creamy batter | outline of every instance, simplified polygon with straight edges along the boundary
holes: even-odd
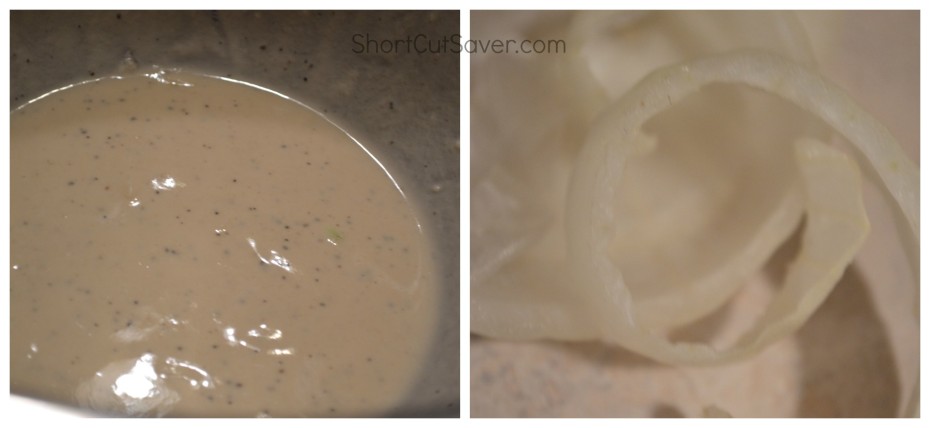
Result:
[[[311,110],[281,96],[240,83],[186,73],[155,71],[93,81],[56,91],[11,113],[11,391],[109,413],[146,416],[305,416],[377,415],[391,410],[404,399],[426,354],[436,320],[436,292],[429,252],[413,212],[394,181],[358,143]]]

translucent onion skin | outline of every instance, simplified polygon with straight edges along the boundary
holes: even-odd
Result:
[[[806,223],[799,256],[789,268],[785,283],[760,321],[730,347],[718,349],[703,343],[671,343],[660,332],[662,326],[640,312],[646,310],[625,285],[622,272],[609,257],[608,245],[615,220],[613,202],[629,158],[652,149],[657,141],[642,131],[643,123],[711,83],[747,85],[776,95],[818,117],[849,141],[861,157],[857,158],[897,207],[898,224],[915,277],[919,279],[919,171],[885,127],[857,105],[840,88],[804,66],[773,54],[759,51],[738,51],[728,54],[705,57],[654,71],[604,110],[593,124],[574,162],[565,205],[566,268],[540,265],[534,274],[539,283],[556,283],[558,287],[541,287],[520,282],[521,287],[509,286],[506,276],[480,290],[478,306],[472,294],[472,328],[474,333],[512,339],[600,340],[615,344],[662,362],[677,365],[704,365],[724,363],[755,355],[771,343],[796,331],[823,302],[859,249],[870,229],[862,202],[860,168],[852,157],[813,139],[785,140],[785,151],[793,151],[800,176],[798,194],[802,194]],[[918,385],[908,400],[908,415],[916,414],[919,394]],[[682,298],[679,305],[689,305],[688,298]]]
[[[859,106],[837,86],[805,67],[775,55],[757,51],[739,51],[732,53],[702,58],[658,70],[649,75],[605,111],[594,125],[576,162],[569,191],[566,217],[573,274],[581,285],[577,288],[588,306],[589,325],[598,325],[603,340],[624,346],[660,361],[676,364],[708,364],[729,361],[759,352],[763,346],[791,333],[803,324],[834,285],[860,245],[868,228],[861,204],[861,188],[855,163],[820,143],[804,141],[797,144],[797,160],[805,174],[809,219],[803,242],[804,247],[819,246],[818,251],[832,256],[829,265],[818,267],[818,274],[806,275],[808,288],[789,285],[793,297],[778,296],[760,323],[730,348],[722,351],[699,343],[670,343],[638,323],[630,293],[623,284],[622,275],[604,254],[604,237],[611,221],[610,192],[612,184],[621,179],[625,159],[650,142],[640,129],[645,121],[708,84],[716,82],[748,85],[780,96],[820,118],[853,144],[876,175],[907,225],[906,244],[915,274],[920,267],[915,263],[919,249],[919,171],[887,129]],[[839,187],[837,194],[852,195],[852,199],[838,202],[832,207],[811,208],[811,191],[816,192],[824,172],[833,170],[825,177]],[[840,218],[851,215],[853,226],[846,231],[815,231],[815,224],[828,228]],[[849,238],[831,248],[829,236]],[[832,210],[837,212],[825,216],[829,221],[809,221]],[[916,388],[910,402],[915,402],[919,392]],[[790,269],[804,270],[799,262]],[[817,245],[813,235],[823,234]]]
[[[622,278],[622,274],[602,250],[606,241],[601,232],[614,220],[609,207],[601,205],[603,200],[610,200],[611,181],[585,182],[586,178],[603,178],[611,174],[587,176],[577,174],[582,189],[568,197],[577,204],[571,211],[583,215],[569,215],[571,255],[576,277],[583,287],[579,287],[593,324],[600,328],[600,338],[638,352],[657,360],[673,364],[711,364],[731,361],[758,353],[767,345],[793,332],[803,324],[828,295],[861,246],[870,228],[862,200],[861,181],[856,163],[844,153],[814,139],[803,139],[795,144],[795,157],[801,173],[805,198],[806,223],[800,253],[788,268],[785,283],[760,321],[729,348],[720,350],[703,343],[673,343],[651,331],[652,326],[641,322],[637,307]],[[622,171],[626,154],[613,154],[610,171]],[[687,306],[690,299],[683,299],[678,304]],[[610,142],[592,142],[598,147]]]
[[[919,169],[906,155],[898,142],[882,124],[863,109],[839,87],[808,68],[779,56],[761,51],[746,50],[720,55],[710,56],[657,70],[645,78],[603,113],[587,141],[609,138],[629,139],[636,137],[643,122],[708,84],[713,82],[743,84],[770,92],[795,104],[820,118],[848,140],[865,158],[899,208],[899,212],[906,220],[913,238],[919,238]],[[917,251],[918,243],[916,239],[909,251]]]

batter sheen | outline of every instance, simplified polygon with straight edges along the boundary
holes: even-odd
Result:
[[[435,325],[435,288],[429,253],[415,217],[399,189],[378,163],[346,134],[309,109],[277,95],[242,84],[185,73],[158,71],[103,79],[54,92],[11,113],[11,392],[118,414],[154,416],[299,416],[376,415],[389,411],[405,398],[423,360]]]

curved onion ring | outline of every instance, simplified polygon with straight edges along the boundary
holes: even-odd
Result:
[[[567,219],[574,274],[585,286],[581,287],[593,309],[594,325],[600,326],[603,339],[628,347],[661,361],[683,363],[713,363],[727,361],[757,352],[764,346],[795,331],[819,305],[832,288],[859,245],[866,225],[855,164],[820,144],[808,141],[798,143],[797,156],[806,184],[808,207],[808,225],[803,238],[802,256],[790,267],[786,285],[758,324],[729,349],[720,352],[705,344],[682,343],[673,344],[650,333],[636,323],[631,297],[620,275],[605,256],[602,232],[609,227],[610,209],[606,204],[612,183],[621,176],[623,160],[644,140],[640,128],[646,120],[707,84],[714,82],[746,84],[778,95],[819,117],[841,134],[861,153],[883,185],[886,193],[897,205],[897,214],[906,221],[908,231],[900,230],[915,278],[919,278],[919,172],[887,129],[857,105],[837,86],[802,66],[764,52],[745,51],[704,58],[659,70],[648,76],[601,116],[578,159],[570,187]],[[832,264],[815,265],[804,262],[820,251],[830,253]],[[919,382],[914,388],[908,404],[908,413],[918,415]],[[838,219],[844,216],[851,221],[846,232],[830,231],[831,227],[843,228],[845,222]],[[828,189],[830,198],[818,199],[820,191]],[[814,201],[834,206],[816,208]],[[818,242],[820,233],[829,240]],[[844,178],[856,177],[854,184]],[[915,303],[914,314],[918,314],[919,306]]]

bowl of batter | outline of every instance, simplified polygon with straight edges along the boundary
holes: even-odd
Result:
[[[458,381],[458,56],[410,51],[382,42],[414,36],[436,41],[457,32],[458,12],[375,13],[289,12],[100,12],[15,12],[11,22],[11,393],[97,414],[136,416],[303,417],[382,416],[458,416]]]

